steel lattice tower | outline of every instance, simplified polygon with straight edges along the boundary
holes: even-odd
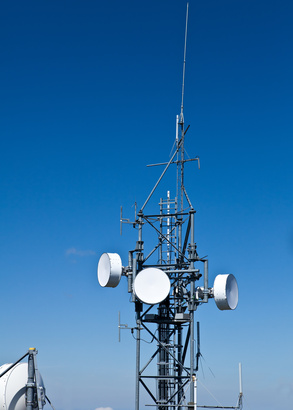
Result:
[[[98,276],[101,286],[117,287],[122,275],[128,278],[128,291],[135,306],[136,322],[135,332],[136,344],[136,379],[135,410],[140,410],[140,393],[143,388],[150,398],[150,405],[159,410],[188,409],[197,409],[195,388],[197,367],[195,359],[199,352],[195,353],[195,312],[200,304],[207,303],[209,299],[214,297],[218,307],[222,310],[235,309],[238,299],[238,290],[236,281],[233,275],[218,275],[212,288],[208,288],[208,260],[198,255],[195,240],[195,228],[194,224],[195,212],[184,184],[184,167],[186,162],[197,161],[199,166],[199,158],[187,159],[185,155],[184,142],[189,126],[185,129],[183,110],[188,12],[187,4],[182,91],[181,111],[176,120],[176,134],[173,153],[169,161],[150,166],[164,166],[164,169],[145,202],[131,223],[138,232],[138,236],[134,249],[128,252],[128,266],[122,268],[120,256],[116,254],[103,254],[98,265]],[[176,166],[176,196],[172,200],[170,191],[167,192],[167,198],[160,200],[158,213],[145,213],[149,202],[165,174],[171,166]],[[165,295],[154,302],[152,297],[157,288],[156,278],[148,279],[149,272],[156,272],[168,281],[169,287]],[[156,243],[148,254],[144,254],[144,230],[148,225],[156,237]],[[143,362],[142,346],[143,334],[147,334],[151,337],[153,350],[149,357]],[[142,286],[139,293],[136,285],[141,280]],[[130,221],[121,216],[121,223]]]

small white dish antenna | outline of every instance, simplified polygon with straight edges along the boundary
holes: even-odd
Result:
[[[146,268],[138,273],[134,281],[134,292],[138,299],[142,302],[147,304],[152,305],[159,303],[166,299],[169,294],[171,285],[169,278],[165,272],[159,269],[155,268]]]
[[[122,272],[122,264],[120,256],[116,253],[103,253],[99,260],[98,264],[97,273],[98,281],[102,287],[116,287],[119,283],[121,278]]]
[[[214,282],[214,287],[213,289],[214,297],[217,307],[221,310],[233,310],[237,307],[238,301],[238,287],[236,279],[233,274],[225,274],[221,275],[217,275]]]

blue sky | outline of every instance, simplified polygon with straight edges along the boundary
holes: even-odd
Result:
[[[122,204],[125,217],[133,218],[135,200],[141,207],[161,171],[144,165],[168,160],[175,136],[175,118],[180,109],[186,1],[159,1],[17,1],[0,4],[1,72],[0,127],[0,236],[1,342],[0,363],[14,362],[32,345],[39,350],[38,360],[49,398],[58,410],[92,410],[109,407],[114,410],[134,409],[135,342],[128,330],[122,333],[122,342],[118,343],[118,310],[124,323],[134,327],[134,312],[124,280],[116,289],[100,289],[96,276],[96,267],[101,252],[118,252],[127,265],[127,252],[135,245],[136,233],[131,227],[123,226],[123,236],[119,236],[119,212]],[[292,184],[293,32],[292,24],[293,6],[292,1],[260,0],[190,0],[184,121],[191,126],[186,138],[186,149],[190,157],[200,156],[201,170],[193,164],[186,167],[186,187],[196,211],[196,240],[201,257],[208,254],[211,284],[217,273],[233,273],[237,278],[240,291],[239,307],[233,312],[219,312],[212,300],[196,312],[201,325],[203,368],[199,373],[199,404],[215,404],[203,385],[224,405],[236,404],[238,392],[238,361],[243,367],[244,409],[287,410],[293,401],[291,300],[293,256]],[[173,182],[172,174],[163,181],[161,197]],[[157,210],[155,202],[148,208]]]

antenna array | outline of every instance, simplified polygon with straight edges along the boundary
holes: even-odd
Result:
[[[198,369],[199,345],[198,340],[198,350],[195,355],[195,312],[200,305],[208,302],[210,298],[214,298],[218,308],[222,310],[236,309],[238,299],[238,289],[236,280],[233,275],[217,275],[213,288],[208,286],[208,260],[198,255],[195,240],[194,222],[195,212],[184,185],[184,164],[189,161],[199,161],[198,157],[191,159],[185,159],[184,140],[189,127],[185,130],[183,113],[188,11],[187,3],[184,54],[181,110],[176,120],[175,150],[169,161],[150,166],[165,165],[164,170],[137,214],[132,225],[139,231],[135,247],[128,254],[128,265],[123,267],[119,255],[107,253],[101,256],[98,266],[98,279],[102,286],[113,287],[117,286],[122,275],[128,279],[128,291],[134,304],[136,316],[136,381],[135,410],[139,410],[141,389],[145,390],[152,406],[159,410],[188,409],[196,409],[196,373]],[[159,213],[151,214],[144,213],[146,207],[168,169],[172,164],[176,164],[176,197],[172,200],[170,191],[167,192],[167,199],[159,201]],[[143,332],[150,335],[154,345],[154,351],[146,362],[142,364],[141,344]],[[143,229],[148,225],[156,235],[158,241],[148,254],[144,253]],[[131,223],[128,219],[122,218],[121,210],[121,222]],[[189,387],[189,400],[187,400],[186,392]],[[123,327],[119,321],[119,329]]]

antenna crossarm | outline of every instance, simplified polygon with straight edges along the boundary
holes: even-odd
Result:
[[[163,219],[169,217],[174,217],[185,216],[189,215],[189,212],[176,212],[174,213],[170,213],[166,214],[160,213],[162,214],[152,214],[144,215],[144,217],[149,218],[156,218],[158,220]]]
[[[195,161],[199,161],[199,157],[195,157],[195,158],[184,159],[183,161],[181,160],[176,160],[171,162],[171,164],[178,164],[188,162]],[[161,163],[151,164],[147,165],[147,167],[159,166],[163,165],[167,165],[168,163],[169,162],[165,162]]]

